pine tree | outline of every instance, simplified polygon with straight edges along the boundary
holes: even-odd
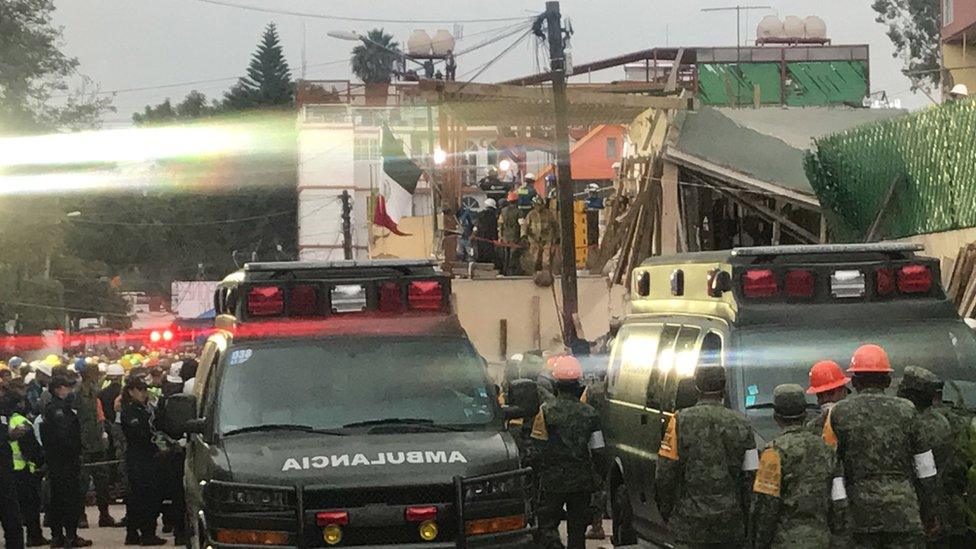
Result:
[[[291,105],[294,99],[294,88],[289,67],[284,57],[275,23],[268,23],[257,50],[253,55],[247,71],[247,76],[241,78],[225,95],[224,107],[230,110],[242,110],[262,107]]]

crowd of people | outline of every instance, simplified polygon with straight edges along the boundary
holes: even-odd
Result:
[[[976,478],[974,414],[943,401],[943,381],[928,369],[907,366],[893,396],[887,393],[894,372],[884,348],[869,344],[857,349],[846,372],[834,361],[820,361],[809,370],[809,388],[794,384],[777,385],[773,394],[773,416],[782,432],[759,449],[747,417],[727,407],[725,368],[714,365],[699,366],[685,390],[680,385],[676,412],[667,416],[655,471],[654,499],[678,547],[826,548],[831,547],[881,548],[976,547],[973,483],[966,476]],[[585,387],[579,362],[570,355],[554,357],[538,379],[539,412],[510,425],[536,474],[540,548],[562,548],[557,527],[565,515],[569,549],[583,549],[586,537],[602,538],[607,462],[598,410],[605,402],[600,381]],[[817,397],[817,410],[811,414],[807,394]]]
[[[161,515],[164,533],[173,533],[175,545],[185,544],[187,533],[183,495],[183,465],[185,441],[169,437],[155,428],[171,395],[192,391],[197,367],[196,354],[131,348],[109,351],[104,354],[50,355],[44,359],[28,362],[15,356],[0,363],[0,498],[0,519],[7,549],[42,546],[61,547],[85,547],[93,544],[78,533],[87,526],[86,501],[93,491],[98,511],[98,527],[125,527],[124,545],[159,546],[168,542],[156,532]],[[125,516],[117,520],[110,512],[110,504],[120,498],[125,501]],[[50,538],[44,535],[43,526],[50,530]]]

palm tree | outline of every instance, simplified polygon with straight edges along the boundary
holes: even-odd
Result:
[[[352,49],[351,67],[352,72],[365,83],[367,104],[385,104],[389,85],[392,80],[395,65],[400,56],[399,45],[390,34],[386,34],[383,29],[372,29],[366,34],[361,44]]]

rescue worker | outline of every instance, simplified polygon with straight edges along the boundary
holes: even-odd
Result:
[[[830,409],[838,402],[846,398],[849,393],[847,385],[850,381],[836,362],[829,360],[825,360],[815,363],[809,373],[809,387],[805,393],[816,395],[817,402],[820,407],[820,413],[814,416],[807,425],[816,435],[821,435]]]
[[[496,203],[494,199],[489,198],[485,200],[484,207],[476,216],[474,231],[476,238],[474,243],[475,255],[475,260],[484,263],[492,263],[499,269],[499,263],[496,257],[496,250],[495,243],[498,239],[498,219],[499,215]]]
[[[173,532],[175,545],[185,545],[187,538],[185,515],[185,497],[183,485],[185,453],[185,438],[174,439],[161,432],[165,445],[160,457],[161,492],[164,502],[161,507],[163,519],[163,533]],[[182,362],[172,363],[163,383],[163,395],[159,403],[157,418],[165,417],[167,400],[173,395],[182,393],[184,386],[184,382],[181,376]]]
[[[532,211],[525,217],[524,226],[525,233],[529,246],[529,252],[526,258],[530,263],[522,267],[529,272],[549,271],[552,264],[554,246],[558,243],[559,231],[559,223],[553,211],[546,207],[545,200],[538,195],[533,198]]]
[[[96,362],[82,360],[80,366],[81,380],[72,405],[77,414],[81,430],[82,454],[84,464],[100,463],[108,459],[107,452],[108,448],[104,409],[98,395],[98,388],[100,373]],[[114,527],[118,525],[109,512],[110,497],[109,470],[105,465],[89,466],[85,465],[80,483],[82,499],[86,496],[88,488],[92,480],[95,487],[97,505],[99,512],[98,527]],[[87,527],[87,518],[83,507],[78,526],[82,528]]]
[[[519,266],[520,247],[522,243],[520,219],[520,214],[516,202],[517,197],[513,191],[509,196],[507,202],[501,209],[498,221],[499,235],[502,245],[499,249],[502,256],[501,265],[501,271],[504,276],[512,276],[521,274]]]
[[[839,533],[843,525],[843,509],[846,505],[846,494],[842,477],[837,475],[835,453],[821,438],[805,427],[807,405],[803,388],[795,384],[783,384],[774,388],[774,419],[782,430],[781,434],[768,443],[762,452],[753,488],[755,499],[753,522],[754,545],[757,549],[776,548],[824,548],[830,545],[832,531]]]
[[[121,415],[121,422],[126,441],[126,461],[129,490],[126,500],[126,524],[127,532],[124,544],[129,545],[156,546],[166,544],[165,540],[156,535],[157,520],[160,510],[161,498],[159,484],[158,449],[154,440],[155,436],[153,412],[149,404],[150,394],[148,385],[142,377],[129,378],[124,388]]]
[[[753,478],[758,465],[758,455],[751,426],[743,415],[724,407],[725,371],[722,366],[700,365],[695,372],[695,383],[700,395],[697,403],[670,416],[660,448],[655,481],[655,497],[660,511],[679,547],[741,547],[746,543]]]
[[[931,446],[936,463],[938,492],[941,496],[939,517],[940,531],[937,535],[927,535],[927,541],[930,547],[971,547],[965,543],[966,523],[966,515],[957,513],[964,510],[964,498],[967,468],[955,451],[952,428],[948,420],[933,405],[942,385],[941,380],[929,370],[920,367],[908,366],[905,370],[897,391],[897,395],[912,402],[918,411],[921,425],[920,433],[926,443]]]
[[[606,538],[606,533],[603,527],[603,521],[607,506],[608,493],[604,482],[600,486],[591,498],[591,523],[586,535],[586,539],[602,540]],[[580,399],[584,403],[590,405],[601,415],[607,407],[606,382],[605,378],[588,383]]]
[[[500,202],[506,198],[511,188],[511,184],[500,180],[496,167],[490,167],[487,176],[479,181],[479,188],[486,193],[487,198]]]
[[[120,460],[124,457],[125,441],[118,418],[118,412],[116,408],[116,402],[121,394],[124,371],[123,367],[117,363],[112,363],[107,367],[106,374],[102,389],[98,392],[98,397],[104,417],[104,424],[108,437],[108,449],[106,453],[107,460]],[[109,468],[110,485],[120,487],[124,490],[126,485],[124,465],[119,464]],[[123,526],[120,521],[116,521],[116,526]]]
[[[535,175],[531,173],[527,173],[523,179],[523,183],[516,191],[517,198],[516,200],[518,208],[522,217],[527,216],[533,207],[534,200],[538,195],[535,185],[536,179]]]
[[[923,523],[926,531],[934,533],[938,530],[937,507],[937,471],[931,446],[920,432],[922,425],[912,402],[883,393],[890,384],[892,368],[884,350],[876,345],[868,344],[856,349],[848,369],[856,394],[837,403],[830,411],[823,430],[823,439],[836,449],[840,464],[843,469],[849,500],[852,541],[855,547],[919,547],[923,542]]]
[[[936,391],[933,407],[949,421],[952,434],[954,458],[967,473],[976,463],[976,439],[976,426],[973,422],[974,416],[973,411],[949,401],[945,401],[943,395],[945,384],[941,379]],[[976,486],[971,486],[970,482],[976,482],[976,474],[966,473],[967,481],[960,487],[950,483],[944,487],[946,491],[946,503],[950,508],[947,512],[950,524],[942,526],[949,529],[949,536],[961,536],[963,547],[976,547],[976,534],[972,527],[976,525],[976,514],[970,511],[967,498],[976,498]],[[956,398],[959,403],[963,402],[962,396],[957,393]],[[957,392],[958,388],[953,385],[953,391]],[[948,478],[956,478],[953,474]]]
[[[598,489],[605,472],[604,453],[604,442],[597,412],[590,406],[580,401],[582,374],[581,366],[575,358],[567,355],[558,358],[553,373],[556,383],[557,398],[542,404],[533,424],[531,438],[533,443],[532,464],[537,473],[539,484],[538,511],[539,529],[537,543],[541,548],[561,548],[558,530],[564,505],[566,512],[568,549],[585,549],[585,532],[591,516],[590,509],[591,496]]]
[[[24,545],[24,536],[15,477],[13,470],[13,458],[10,440],[12,435],[21,435],[22,428],[10,427],[10,420],[13,410],[13,399],[5,382],[0,382],[0,524],[4,532],[5,547],[13,549],[22,549]]]
[[[80,486],[82,447],[80,422],[68,399],[72,389],[71,382],[66,376],[53,376],[48,385],[50,400],[44,410],[41,434],[45,460],[47,465],[51,496],[48,512],[52,534],[52,547],[88,547],[93,543],[77,535],[78,522],[83,505]]]
[[[37,362],[34,367],[35,378],[27,384],[27,398],[30,409],[32,419],[42,415],[43,409],[40,402],[50,380],[52,372],[52,368],[49,364]]]
[[[10,407],[11,413],[9,422],[10,436],[10,447],[13,458],[13,469],[16,486],[16,493],[24,525],[27,531],[26,547],[46,546],[51,541],[44,537],[41,529],[40,512],[41,479],[37,468],[43,461],[42,449],[35,435],[33,426],[26,414],[26,401],[22,395],[18,395]]]

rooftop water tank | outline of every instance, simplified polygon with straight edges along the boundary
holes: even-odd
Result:
[[[783,23],[778,16],[772,15],[767,15],[759,23],[757,27],[757,39],[761,41],[766,40],[779,38],[783,37],[784,28]]]
[[[431,45],[434,56],[444,56],[449,50],[453,51],[455,44],[455,40],[452,34],[447,30],[443,29],[439,29],[435,34],[431,40]]]
[[[788,16],[783,20],[784,32],[784,37],[788,39],[802,39],[805,35],[805,28],[803,20],[796,16]]]
[[[425,30],[419,29],[415,29],[408,38],[407,45],[408,54],[415,56],[426,56],[430,55],[432,39]]]
[[[812,39],[825,40],[827,37],[827,26],[823,19],[817,16],[810,15],[803,20],[805,28],[805,37],[808,39]]]

